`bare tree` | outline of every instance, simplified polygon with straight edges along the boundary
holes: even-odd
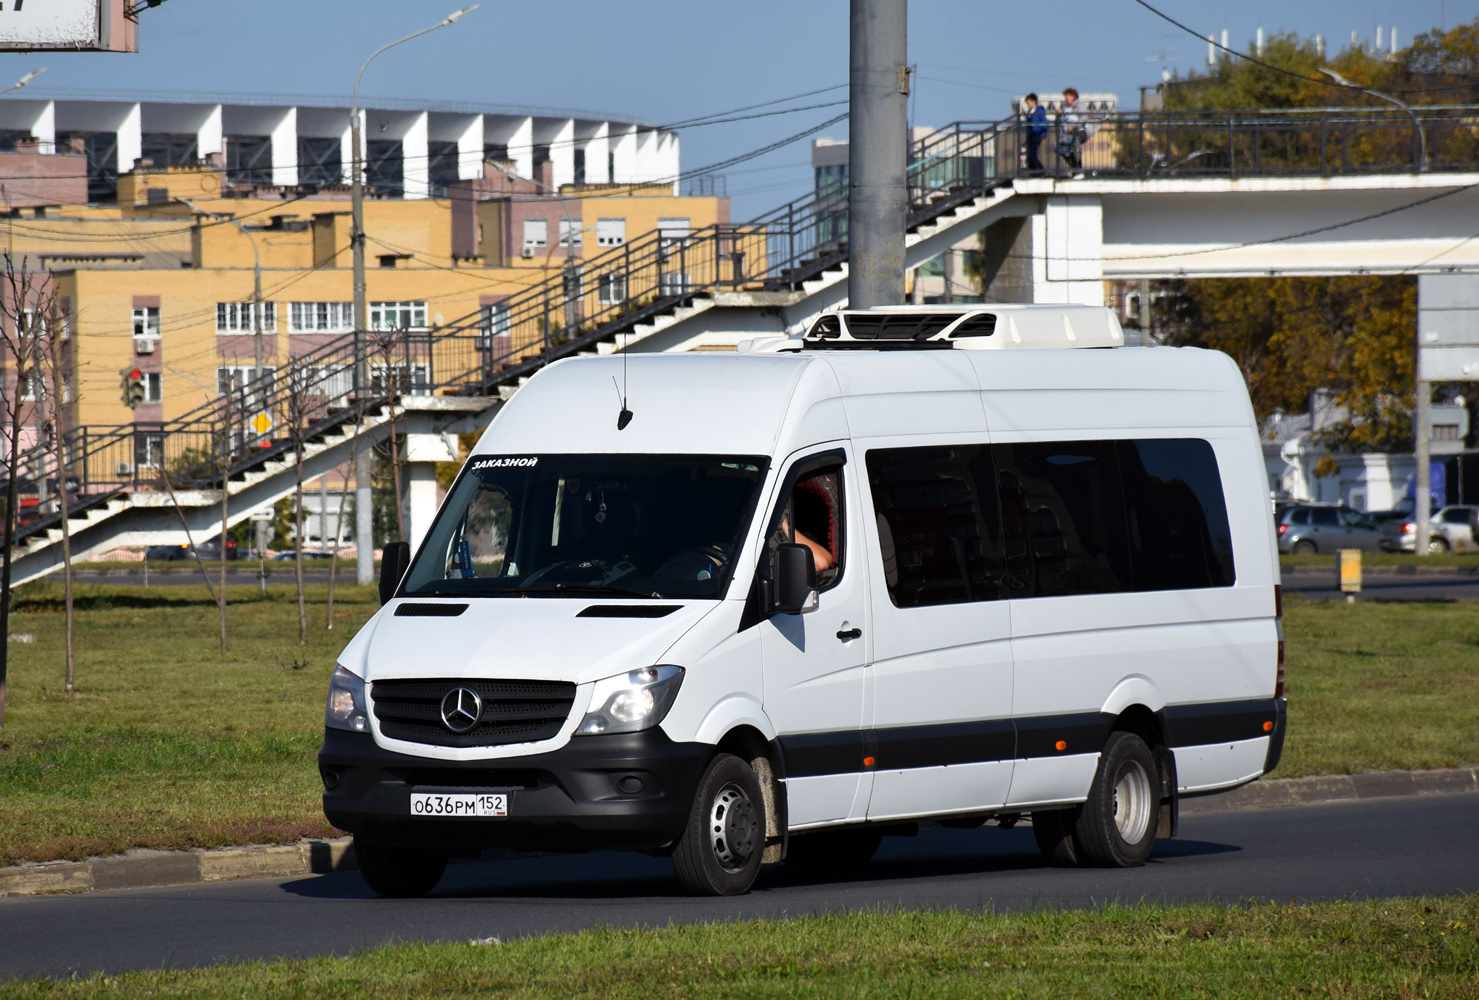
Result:
[[[69,493],[71,460],[68,451],[66,406],[70,403],[72,356],[67,317],[60,311],[55,285],[48,274],[46,283],[37,289],[27,317],[25,310],[20,311],[20,321],[35,345],[39,379],[42,391],[38,393],[37,405],[46,415],[41,426],[50,428],[50,444],[55,449],[56,485],[62,545],[65,616],[65,694],[70,698],[75,694],[75,644],[74,586],[70,529]]]
[[[36,385],[35,346],[28,334],[22,316],[30,302],[33,280],[24,255],[18,267],[10,252],[3,253],[3,271],[0,275],[0,360],[9,365],[11,373],[0,384],[4,393],[5,445],[4,470],[7,478],[5,491],[3,544],[0,548],[0,727],[4,726],[8,669],[8,624],[12,598],[11,587],[14,538],[18,520],[19,482],[22,472],[20,434],[27,407],[26,397]],[[34,463],[40,448],[31,452]]]
[[[307,429],[314,401],[310,394],[310,370],[303,366],[293,366],[279,372],[289,431],[294,451],[295,484],[294,499],[295,512],[294,523],[295,572],[300,638],[300,645],[307,645],[307,623],[304,584],[303,545],[304,531],[303,516],[304,456]]]
[[[412,375],[408,358],[401,363],[397,363],[397,350],[408,342],[405,329],[373,331],[372,352],[380,358],[381,382],[387,398],[387,411],[389,434],[387,441],[391,471],[398,538],[407,539],[403,505],[402,472],[396,425],[397,399],[409,385]]]
[[[341,491],[336,519],[328,588],[326,618],[326,630],[332,631],[334,626],[333,611],[336,577],[340,546],[340,538],[342,534],[346,502],[349,493],[347,477]],[[354,433],[351,440],[349,468],[355,470],[360,436],[364,423],[364,413],[361,409],[357,415]]]
[[[236,416],[233,397],[234,388],[228,380],[222,400],[222,409],[218,464],[221,482],[221,500],[220,567],[218,601],[220,651],[225,654],[228,642],[227,605],[227,535],[229,507],[229,475],[233,452],[233,421]]]

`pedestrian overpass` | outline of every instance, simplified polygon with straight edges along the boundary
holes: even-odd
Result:
[[[55,497],[65,485],[74,559],[126,544],[179,543],[212,535],[294,490],[300,453],[305,480],[315,478],[393,434],[403,437],[411,541],[422,538],[436,507],[435,463],[456,458],[452,433],[479,429],[541,366],[581,354],[724,348],[755,335],[798,332],[822,311],[846,302],[848,248],[846,196],[823,192],[795,200],[748,223],[720,223],[681,237],[656,231],[579,262],[509,301],[507,317],[491,327],[475,314],[433,330],[373,334],[357,353],[352,334],[306,353],[255,384],[164,424],[79,427],[22,455],[19,486]],[[1082,176],[1029,176],[1020,166],[1024,131],[1018,121],[956,123],[912,144],[905,267],[914,268],[965,239],[983,233],[987,301],[1102,303],[1104,279],[1341,274],[1416,274],[1479,271],[1479,105],[1400,112],[1364,109],[1103,115],[1085,151]],[[54,498],[41,517],[17,529],[13,581],[21,584],[61,566],[61,515]],[[277,436],[263,438],[247,425],[252,414],[272,414]],[[359,515],[368,520],[368,486],[359,490]]]

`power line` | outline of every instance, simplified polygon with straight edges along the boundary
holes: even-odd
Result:
[[[782,98],[700,116],[663,125],[647,126],[646,130],[674,130],[680,127],[684,127],[713,118],[737,114],[822,94],[845,87],[848,84],[838,84],[827,87],[801,93]],[[639,127],[638,132],[645,129]]]
[[[1352,84],[1342,84],[1325,78],[1306,75],[1274,64],[1223,45],[1209,35],[1205,36],[1154,7],[1144,0],[1132,1],[1174,26],[1230,55],[1292,78],[1367,93],[1368,88]],[[1393,94],[1422,94],[1472,88],[1478,81],[1471,82],[1428,88],[1393,89],[1385,92]]]

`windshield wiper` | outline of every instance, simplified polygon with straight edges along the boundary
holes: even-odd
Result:
[[[512,588],[504,593],[515,594],[556,594],[574,596],[623,596],[647,599],[661,599],[662,595],[655,591],[647,592],[626,588],[601,584],[580,584],[558,583],[554,585]]]

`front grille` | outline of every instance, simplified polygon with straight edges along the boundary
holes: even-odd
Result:
[[[427,679],[374,681],[370,690],[381,732],[388,738],[448,747],[494,746],[546,740],[556,736],[569,716],[577,687],[573,682],[510,680]],[[441,700],[456,688],[469,688],[482,699],[482,710],[474,727],[463,734],[450,731],[441,719]]]
[[[413,787],[430,788],[470,788],[494,790],[533,790],[548,782],[547,776],[544,772],[514,769],[418,768],[394,768],[389,771],[398,779]]]

